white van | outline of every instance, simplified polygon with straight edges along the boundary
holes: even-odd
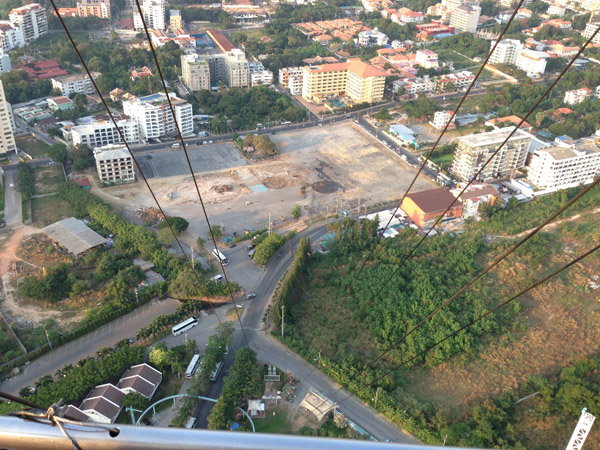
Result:
[[[219,274],[215,276],[210,279],[216,283],[220,283],[223,282],[223,276],[220,274]]]

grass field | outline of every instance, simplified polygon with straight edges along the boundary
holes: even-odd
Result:
[[[73,216],[73,210],[69,203],[65,202],[56,195],[41,197],[32,199],[32,219],[35,225],[39,227],[42,227],[62,219]]]
[[[35,194],[41,194],[53,193],[57,192],[59,183],[65,180],[62,167],[58,163],[50,166],[40,167],[34,169],[36,182],[35,183]]]
[[[254,419],[254,421],[256,432],[286,434],[291,434],[292,430],[292,425],[288,420],[286,413],[278,408],[271,408],[273,409],[268,409],[264,419]]]
[[[434,154],[431,158],[432,161],[443,168],[449,167],[452,163],[453,157],[453,153],[449,153],[449,154],[440,155],[436,155]]]
[[[15,139],[18,149],[30,155],[33,159],[39,158],[46,157],[49,146],[43,142],[39,140],[32,135],[27,135],[23,136],[17,137]]]

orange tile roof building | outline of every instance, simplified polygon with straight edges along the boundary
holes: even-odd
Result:
[[[329,95],[340,96],[347,96],[355,103],[373,103],[381,101],[383,97],[386,74],[373,66],[357,59],[351,59],[346,62],[304,67],[302,97],[309,101],[320,105]]]
[[[431,190],[415,193],[411,193],[406,196],[402,203],[402,209],[419,228],[426,229],[432,227],[437,217],[444,213],[448,206],[452,205],[448,212],[443,220],[450,220],[462,217],[462,204],[450,192],[443,188]]]
[[[110,0],[83,0],[77,3],[78,15],[81,17],[95,16],[104,19],[111,19],[111,9]]]

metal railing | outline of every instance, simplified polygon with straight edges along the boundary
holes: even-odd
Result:
[[[367,450],[377,448],[404,450],[448,450],[452,447],[427,446],[342,439],[254,433],[152,427],[148,426],[143,428],[129,425],[111,425],[118,430],[110,432],[100,424],[96,427],[72,425],[63,425],[68,434],[83,450],[162,450],[166,449],[189,450],[256,450],[260,449],[273,450],[277,449],[294,450]],[[59,429],[48,422],[31,421],[12,416],[0,416],[0,448],[36,450],[73,450],[72,444]]]

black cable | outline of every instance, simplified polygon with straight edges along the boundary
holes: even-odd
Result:
[[[88,77],[100,99],[110,118],[124,145],[127,149],[155,203],[179,247],[187,263],[192,270],[199,287],[203,291],[201,282],[188,256],[185,252],[165,213],[160,204],[147,179],[143,173],[139,164],[116,121],[88,68],[60,14],[54,0],[49,0],[55,12],[56,17],[60,22],[72,46]],[[205,293],[204,295],[211,309],[217,318],[222,328],[226,330],[220,318]]]
[[[600,249],[600,244],[599,244],[547,276],[521,291],[512,297],[498,305],[489,311],[483,314],[426,349],[418,354],[404,361],[389,371],[375,379],[368,387],[373,387],[375,383],[390,375],[394,372],[418,358],[426,354],[444,342],[450,339],[501,308],[507,305],[521,296],[532,290],[580,261],[586,257]],[[336,406],[354,395],[352,393],[334,405]]]
[[[18,403],[28,407],[46,411],[47,408],[34,403],[16,396],[0,391],[0,397],[4,398],[12,402]]]
[[[513,12],[511,17],[498,37],[493,47],[481,65],[475,77],[463,95],[458,105],[454,110],[449,120],[443,128],[436,141],[406,190],[384,228],[386,230],[397,213],[406,197],[416,182],[439,143],[445,133],[454,119],[458,111],[468,96],[485,67],[489,59],[502,39],[524,1],[520,0]],[[324,328],[314,341],[314,345],[311,346],[313,350],[329,328],[331,324],[337,317],[340,308],[351,292],[357,279],[360,275],[383,238],[383,233],[380,233],[360,267],[353,277],[343,296],[337,304],[332,313],[330,308],[328,312],[329,319]],[[314,372],[315,368],[313,367],[307,376],[308,377]]]
[[[178,134],[194,184],[201,207],[208,227],[209,233],[215,249],[218,253],[218,247],[216,241],[200,191],[181,130],[177,121],[175,111],[166,84],[157,56],[144,16],[139,0],[135,0],[136,4],[153,57],[171,112],[174,124]],[[220,258],[216,258],[219,262],[230,296],[232,302],[235,308],[237,319],[240,325],[243,336],[247,346],[249,347],[249,342],[247,338],[233,294],[229,282],[223,263]]]

